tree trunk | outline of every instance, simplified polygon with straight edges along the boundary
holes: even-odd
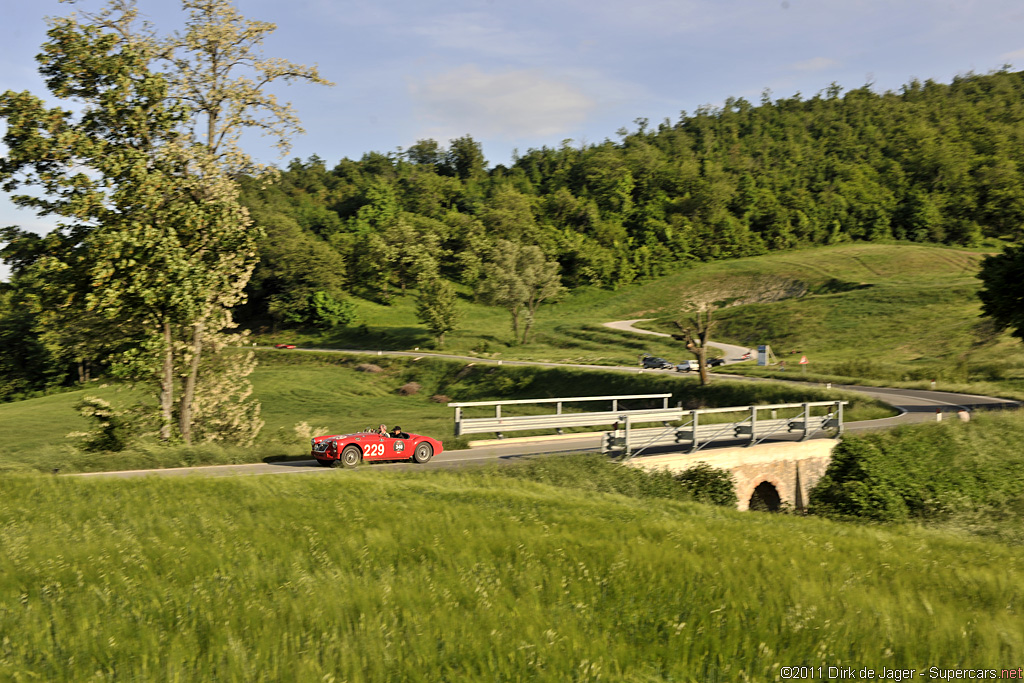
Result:
[[[537,307],[537,304],[531,301],[527,303],[525,319],[525,325],[523,334],[522,343],[525,344],[528,342],[528,336],[534,321],[534,314]]]
[[[519,336],[519,331],[518,333],[519,325],[519,307],[509,308],[512,318],[513,339],[518,342]]]
[[[191,445],[192,435],[192,410],[201,358],[203,336],[205,326],[205,322],[196,322],[194,326],[192,350],[192,356],[189,371],[183,391],[179,412],[179,430],[186,444]]]
[[[699,366],[700,380],[702,386],[708,385],[710,381],[706,360],[706,348],[703,344],[697,348],[697,353]]]
[[[533,317],[531,313],[527,312],[525,319],[524,331],[523,332],[522,343],[525,344],[528,342],[528,336],[532,326],[533,321]]]
[[[173,363],[173,352],[171,326],[169,321],[165,321],[163,325],[163,363],[160,394],[161,420],[160,435],[161,441],[170,441],[173,421],[173,396],[174,386]]]

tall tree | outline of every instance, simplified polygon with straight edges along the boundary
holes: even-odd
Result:
[[[510,312],[513,336],[518,342],[520,321],[524,323],[521,341],[526,344],[538,308],[542,303],[556,298],[566,290],[561,284],[558,261],[547,261],[539,247],[532,245],[523,245],[505,240],[497,240],[490,262],[483,267],[484,276],[478,285],[477,294],[486,304],[504,307]]]
[[[441,278],[432,272],[420,278],[416,309],[416,315],[418,320],[426,325],[436,339],[438,349],[443,348],[445,335],[456,328],[462,316],[457,304],[457,296],[454,288],[448,281]]]
[[[985,258],[978,276],[983,281],[983,288],[979,293],[982,303],[983,314],[993,319],[1000,330],[1011,329],[1014,336],[1024,341],[1024,245],[1007,246],[1003,253]]]
[[[244,20],[228,0],[182,0],[189,15],[183,32],[164,39],[136,24],[135,0],[112,0],[98,13],[54,20],[40,60],[50,91],[59,98],[75,98],[84,105],[79,117],[60,109],[49,110],[27,93],[5,93],[0,100],[0,114],[8,120],[7,144],[11,152],[0,167],[7,191],[22,185],[41,185],[44,197],[18,196],[16,202],[75,220],[65,228],[62,252],[37,258],[36,266],[43,271],[73,273],[63,298],[68,310],[95,310],[130,325],[135,334],[126,373],[136,377],[158,376],[162,436],[169,439],[175,402],[179,435],[190,443],[205,353],[239,341],[228,310],[241,301],[254,264],[258,233],[238,200],[237,173],[262,171],[239,147],[240,133],[251,126],[273,134],[284,147],[290,133],[300,130],[294,113],[265,90],[273,81],[298,79],[322,82],[315,69],[260,57],[259,45],[274,25]],[[246,364],[233,364],[243,378]],[[176,403],[177,377],[183,378]],[[158,64],[166,65],[166,73],[155,72]]]

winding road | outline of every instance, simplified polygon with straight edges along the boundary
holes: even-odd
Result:
[[[748,353],[752,356],[756,354],[756,350],[741,346],[716,342],[707,342],[708,346],[721,350],[724,354],[725,364],[737,363],[746,360],[744,356]],[[636,323],[645,322],[651,318],[609,322],[604,323],[604,327],[630,332],[660,337],[672,337],[668,334],[635,327]]]
[[[955,413],[962,409],[971,412],[981,409],[1018,409],[1021,403],[1006,399],[948,392],[845,385],[831,385],[834,389],[861,393],[889,404],[900,412],[896,416],[874,420],[846,423],[847,430],[853,432],[884,429],[904,424],[937,420],[937,413],[956,420]],[[447,451],[435,457],[426,467],[460,467],[497,462],[510,462],[526,456],[547,453],[592,452],[601,449],[601,431],[583,434],[543,437],[511,438],[498,441],[480,442],[466,450]],[[320,467],[311,459],[281,462],[72,474],[67,476],[95,477],[183,476],[187,475],[226,476],[276,474],[326,473],[333,470]],[[523,365],[637,373],[676,374],[673,370],[643,370],[633,366],[611,366],[483,359],[476,357],[446,354],[394,351],[325,349],[303,348],[287,352],[323,352],[364,355],[441,358],[496,365]],[[739,362],[749,349],[741,346],[716,343],[708,343],[724,351],[729,363]],[[670,336],[632,326],[643,319],[606,323],[607,327],[644,334]],[[786,382],[802,386],[808,383],[795,381],[745,377],[714,372],[715,376],[747,381]],[[409,463],[378,463],[372,469],[414,468],[425,466]]]

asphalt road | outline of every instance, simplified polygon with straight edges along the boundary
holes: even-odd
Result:
[[[745,354],[756,355],[756,350],[741,346],[715,342],[708,342],[708,346],[723,351],[725,364],[737,363],[746,360]],[[672,337],[668,334],[635,327],[636,323],[652,319],[633,319],[631,320],[617,321],[604,323],[604,326],[614,329],[653,336],[662,337]]]
[[[901,412],[897,416],[875,420],[845,423],[847,430],[854,432],[884,429],[903,424],[936,420],[937,410],[944,419],[958,419],[957,412],[962,409],[970,412],[987,409],[1015,409],[1021,407],[1019,403],[1005,399],[947,392],[844,385],[832,385],[836,389],[862,393],[888,403]],[[362,467],[377,469],[405,469],[421,467],[462,467],[497,462],[511,462],[530,455],[546,453],[591,452],[601,449],[601,432],[522,439],[512,439],[468,449],[444,452],[425,465],[410,463],[379,463]],[[237,476],[267,474],[307,474],[331,472],[328,468],[319,467],[314,459],[282,462],[77,474],[68,476],[97,477],[182,476],[196,474],[210,476]],[[414,357],[437,357],[470,361],[478,363],[595,369],[635,373],[676,374],[671,370],[642,370],[636,367],[517,361],[501,361],[456,355],[412,352],[386,352],[357,350],[296,349],[281,352],[293,353],[307,351]],[[748,350],[744,347],[721,345],[733,349],[726,354],[736,359]],[[715,376],[751,381],[781,381],[785,380],[756,379],[719,373]]]

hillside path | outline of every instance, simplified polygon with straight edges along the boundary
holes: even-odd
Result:
[[[756,355],[756,350],[741,346],[716,342],[708,342],[708,346],[721,350],[724,354],[726,364],[736,363],[745,360],[744,355],[748,353],[752,356]],[[653,319],[633,319],[629,320],[606,322],[604,326],[617,330],[662,337],[672,337],[668,334],[635,327],[635,324]]]

